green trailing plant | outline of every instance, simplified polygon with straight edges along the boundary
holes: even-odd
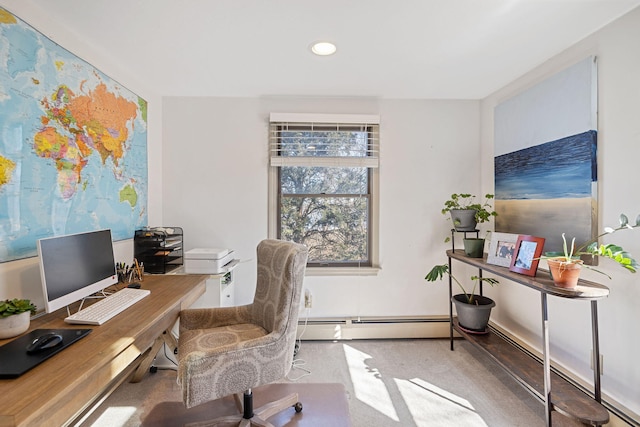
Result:
[[[640,227],[640,215],[637,216],[633,225],[629,223],[628,217],[624,214],[620,214],[619,221],[619,226],[615,228],[611,227],[605,227],[604,232],[576,249],[575,246],[575,239],[573,237],[569,246],[564,233],[562,234],[563,242],[563,251],[564,255],[560,257],[548,256],[541,257],[548,259],[556,259],[561,258],[563,264],[581,264],[584,262],[579,258],[584,255],[594,257],[598,256],[611,259],[630,272],[635,273],[640,267],[637,261],[627,252],[620,246],[612,243],[608,244],[598,244],[598,240],[602,237],[623,230],[634,229]],[[589,265],[583,264],[585,267],[611,278],[609,275]]]
[[[450,276],[462,291],[468,304],[476,304],[475,298],[475,291],[477,286],[480,281],[490,284],[492,286],[500,282],[496,279],[488,277],[471,276],[471,280],[474,282],[471,292],[467,292],[463,285],[461,283],[449,270],[448,264],[443,264],[441,265],[435,265],[425,277],[425,280],[432,282],[442,279],[445,274]]]
[[[482,203],[478,202],[475,195],[464,193],[453,193],[449,200],[445,201],[444,207],[441,211],[444,216],[451,211],[459,209],[463,210],[470,209],[476,211],[475,216],[477,223],[483,223],[489,221],[491,217],[499,215],[494,211],[490,201],[495,198],[493,194],[486,194]]]
[[[36,313],[36,306],[32,304],[29,299],[13,299],[11,300],[7,299],[7,300],[0,302],[0,318],[8,317],[14,315],[29,311],[32,315]]]

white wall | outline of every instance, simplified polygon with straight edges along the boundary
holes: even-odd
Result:
[[[445,283],[428,284],[422,279],[432,264],[445,261],[443,241],[451,225],[440,212],[444,200],[453,192],[465,191],[476,192],[479,187],[479,103],[475,101],[445,101],[320,98],[265,98],[257,99],[164,97],[164,218],[167,225],[182,225],[185,229],[185,247],[224,247],[234,249],[239,258],[251,261],[236,268],[236,303],[251,302],[255,284],[255,247],[260,240],[267,237],[268,116],[270,112],[299,112],[379,114],[381,118],[380,215],[380,256],[382,269],[378,276],[338,277],[306,277],[305,284],[313,293],[312,317],[358,316],[384,316],[446,314],[448,309]]]
[[[422,277],[435,262],[445,262],[443,240],[450,225],[439,212],[443,201],[453,192],[485,193],[493,191],[493,106],[592,53],[599,57],[599,207],[600,227],[614,223],[620,211],[635,216],[640,210],[634,185],[638,178],[637,159],[640,152],[640,10],[634,11],[481,102],[467,101],[288,98],[232,99],[224,98],[160,98],[140,77],[128,73],[126,63],[118,63],[118,52],[102,52],[83,44],[82,38],[63,28],[23,0],[0,0],[1,4],[45,34],[149,101],[149,224],[184,226],[187,248],[213,246],[233,248],[246,263],[237,267],[238,303],[250,301],[255,280],[254,246],[267,235],[267,119],[270,112],[316,112],[381,114],[380,254],[382,270],[377,277],[308,277],[305,282],[314,295],[312,317],[447,314],[446,284],[426,284]],[[639,322],[635,301],[640,300],[639,278],[603,262],[603,268],[614,275],[609,298],[600,303],[601,349],[604,356],[603,391],[640,414],[640,364],[635,363],[640,346],[631,329]],[[589,304],[554,299],[550,302],[552,357],[590,380],[589,359]],[[498,302],[493,319],[535,346],[539,343],[539,296],[507,282],[487,291]],[[39,303],[41,296],[36,258],[0,264],[0,298],[29,297]],[[616,235],[616,242],[640,257],[639,234]],[[119,261],[131,258],[131,240],[116,244]]]
[[[28,1],[0,0],[0,4],[70,51],[86,60],[148,101],[149,211],[149,225],[177,225],[185,228],[186,247],[221,246],[233,248],[246,263],[237,268],[238,302],[250,301],[255,283],[255,245],[267,235],[267,117],[271,111],[381,114],[382,130],[380,252],[382,269],[378,277],[353,277],[309,278],[307,285],[314,294],[314,317],[440,314],[446,314],[446,288],[444,284],[427,285],[423,278],[429,266],[436,262],[444,262],[442,241],[450,224],[439,213],[442,201],[453,191],[477,192],[479,185],[479,103],[475,101],[382,101],[371,98],[264,98],[259,99],[161,98],[140,77],[129,73],[126,64],[118,62],[117,52],[102,52],[84,44],[81,37],[52,21]],[[0,264],[0,298],[26,297],[43,306],[36,258]],[[115,243],[117,260],[128,261],[132,258],[132,241]],[[470,147],[471,153],[464,154],[461,147]]]
[[[481,114],[482,174],[483,187],[489,191],[493,188],[493,112],[496,105],[561,70],[592,54],[598,57],[598,188],[599,230],[608,225],[616,225],[619,213],[625,213],[633,219],[640,213],[640,205],[636,187],[639,178],[638,163],[640,156],[640,8],[630,13],[542,65],[483,101]],[[599,303],[600,336],[601,350],[604,360],[603,392],[640,414],[640,366],[637,362],[640,346],[634,332],[639,320],[640,281],[637,274],[630,274],[608,260],[600,260],[600,267],[613,277],[611,281],[598,274],[586,272],[584,277],[604,284],[610,288],[610,296]],[[551,355],[554,359],[593,383],[593,375],[590,367],[590,303],[550,298]],[[498,300],[492,319],[539,348],[540,314],[539,296],[535,293],[506,282],[488,292]],[[640,256],[640,230],[614,234],[614,239],[603,239],[604,243],[613,242],[619,244],[636,256]]]
[[[162,224],[162,187],[163,183],[162,164],[162,134],[161,130],[162,114],[162,101],[153,88],[148,87],[143,78],[128,72],[126,63],[118,62],[118,52],[103,52],[83,43],[81,37],[58,25],[45,14],[41,13],[37,7],[32,6],[28,0],[0,0],[0,6],[8,10],[63,47],[93,65],[143,98],[148,101],[148,130],[149,196],[148,205],[149,223],[154,224]],[[0,264],[0,299],[20,297],[29,298],[39,307],[44,307],[37,258],[30,258],[22,260]],[[117,260],[130,263],[133,256],[132,239],[114,243]]]

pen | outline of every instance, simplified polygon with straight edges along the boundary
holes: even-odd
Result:
[[[141,279],[141,272],[140,267],[136,258],[134,258],[135,268],[138,279]]]

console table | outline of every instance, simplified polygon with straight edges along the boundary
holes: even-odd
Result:
[[[452,271],[452,259],[478,268],[480,278],[484,271],[538,291],[541,297],[542,341],[543,364],[516,346],[492,329],[486,334],[475,334],[469,333],[459,326],[453,314],[451,299],[453,293],[451,276],[449,279],[450,325],[451,350],[453,350],[453,331],[456,330],[461,336],[486,353],[524,387],[545,404],[547,426],[582,425],[601,425],[609,422],[609,413],[601,403],[600,366],[599,362],[594,362],[594,391],[592,397],[558,375],[552,372],[550,368],[549,341],[549,328],[547,296],[589,301],[591,305],[591,324],[594,361],[600,361],[598,329],[597,301],[608,296],[610,289],[600,284],[580,279],[577,289],[565,289],[555,286],[547,271],[539,271],[535,278],[511,272],[508,268],[486,263],[486,258],[471,258],[465,255],[463,250],[446,250],[449,261],[449,271]]]
[[[16,379],[0,379],[0,426],[63,426],[79,416],[113,391],[116,387],[129,378],[138,380],[146,373],[159,347],[178,318],[181,310],[187,308],[204,293],[207,275],[153,275],[144,277],[142,288],[152,290],[148,296],[100,326],[65,324],[66,310],[62,309],[33,320],[30,329],[93,328],[91,333]],[[11,340],[0,340],[1,345]]]

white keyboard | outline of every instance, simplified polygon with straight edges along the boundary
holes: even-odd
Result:
[[[150,294],[149,290],[130,288],[124,288],[75,313],[65,318],[65,323],[77,324],[101,325],[110,319],[144,298]]]

